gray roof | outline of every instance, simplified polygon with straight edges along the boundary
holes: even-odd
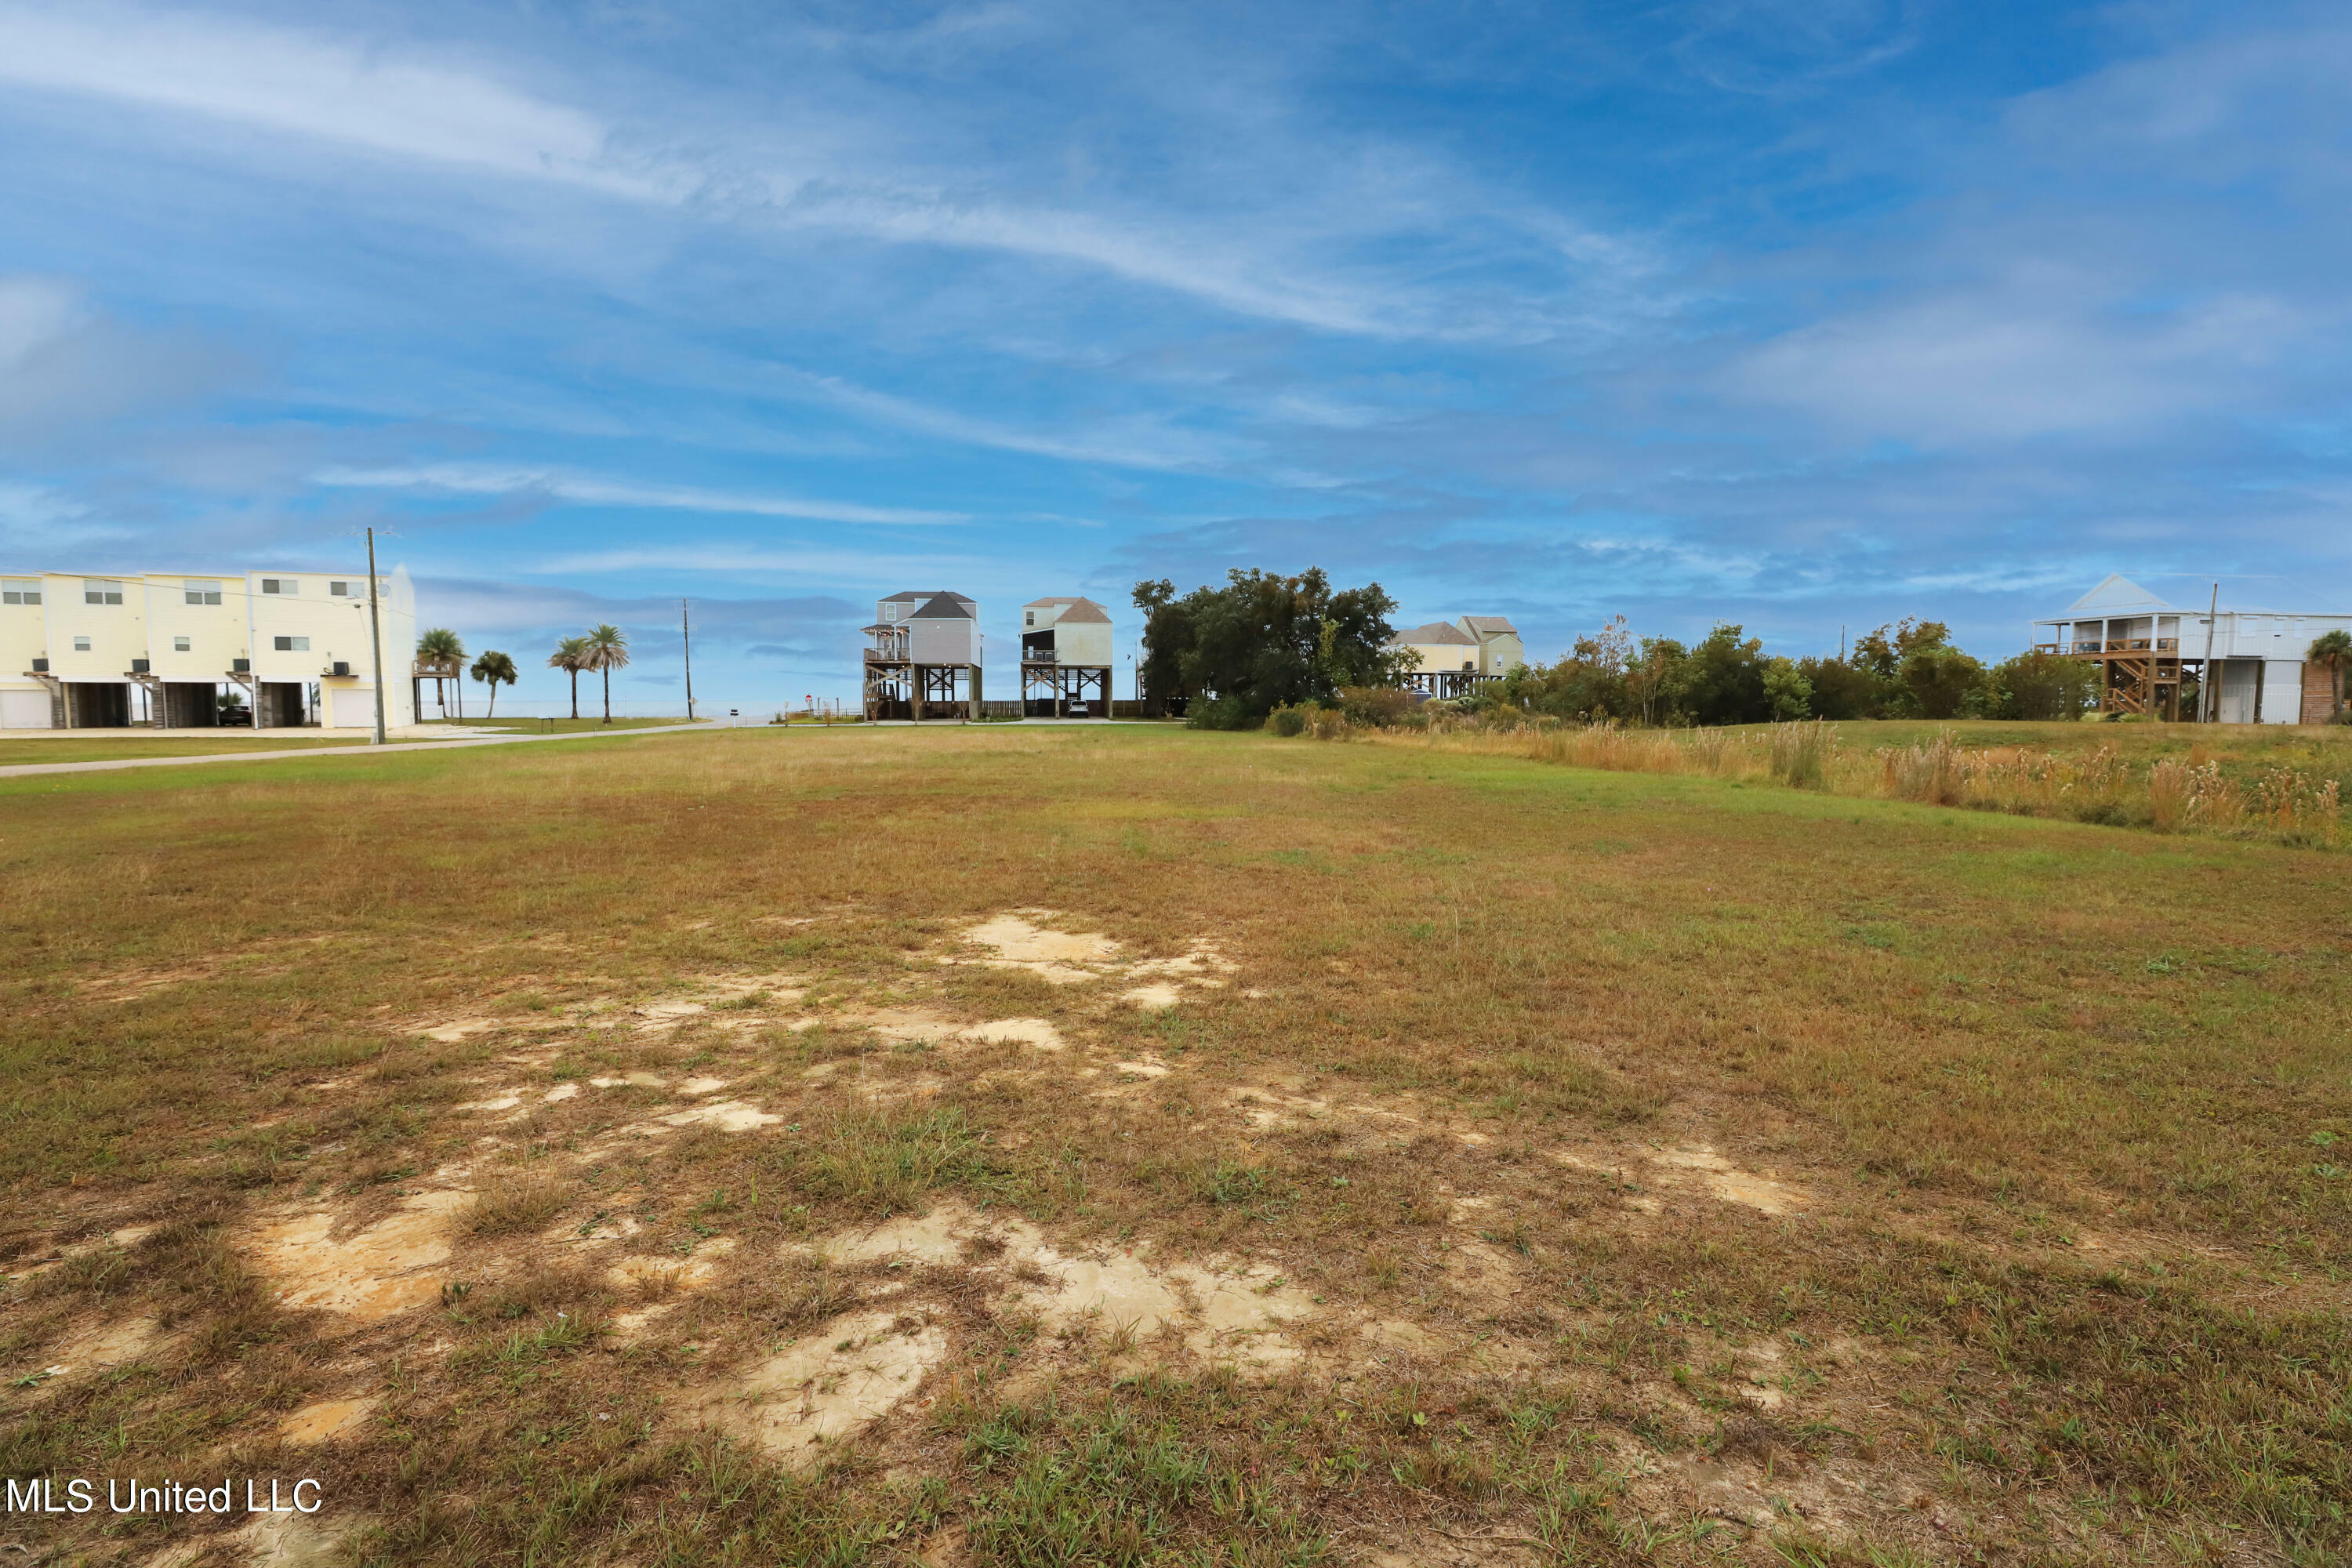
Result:
[[[1390,639],[1391,645],[1442,645],[1477,646],[1475,639],[1454,626],[1443,622],[1426,624],[1410,630],[1397,633]]]
[[[929,596],[911,618],[950,618],[976,619],[976,603],[969,598],[948,592],[938,592]]]
[[[2136,611],[2175,611],[2177,607],[2162,601],[2147,590],[2118,574],[2112,574],[2069,607],[2067,614],[2071,616],[2100,616]]]
[[[1462,618],[1464,625],[1472,635],[1481,637],[1498,635],[1517,636],[1517,629],[1507,617],[1486,616],[1466,616]]]

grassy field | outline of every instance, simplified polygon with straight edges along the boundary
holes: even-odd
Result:
[[[292,750],[363,742],[365,737],[306,735],[299,731],[211,731],[199,737],[184,731],[164,734],[144,734],[134,731],[79,731],[55,738],[26,739],[0,738],[0,765],[215,754]]]
[[[569,733],[675,726],[688,722],[682,715],[667,717],[615,718],[608,723],[594,716],[579,719],[534,717],[424,721],[417,728],[427,736],[442,727],[463,731],[499,731],[512,733]],[[700,722],[713,722],[706,716]]]
[[[1328,712],[1313,720],[1310,732],[1319,737],[1515,756],[1611,771],[1680,774],[2092,823],[2329,848],[2347,847],[2347,803],[2352,801],[2352,728],[1971,722],[1814,722],[1675,731],[1578,725],[1442,721],[1413,729],[1367,729]]]
[[[2351,1555],[2352,863],[2334,853],[1445,750],[1127,727],[684,734],[609,750],[530,747],[0,782],[0,1476],[320,1477],[330,1507],[284,1524],[96,1512],[8,1521],[13,1539],[102,1562],[317,1549],[364,1563],[2337,1563]]]

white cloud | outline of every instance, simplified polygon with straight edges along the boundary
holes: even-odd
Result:
[[[484,495],[534,495],[586,505],[638,507],[731,515],[749,515],[884,525],[950,525],[971,521],[969,513],[881,507],[791,497],[722,492],[695,488],[639,485],[542,468],[446,464],[429,464],[393,468],[328,468],[311,475],[312,482],[331,488],[405,489]]]
[[[181,16],[111,5],[46,6],[0,5],[0,79],[28,89],[90,95],[338,142],[393,156],[425,160],[532,179],[554,179],[642,199],[675,195],[656,179],[622,167],[609,155],[607,130],[588,113],[549,102],[464,67],[404,58],[342,40],[211,17]]]
[[[787,385],[830,404],[894,426],[964,443],[1079,462],[1165,470],[1213,468],[1240,457],[1241,443],[1177,428],[1158,417],[1141,418],[1071,436],[1044,434],[931,406],[843,380],[782,365],[772,368]]]
[[[1228,184],[1196,212],[1112,197],[1079,206],[1006,200],[992,193],[1021,174],[994,156],[974,164],[962,146],[929,167],[888,113],[829,113],[798,102],[755,112],[793,117],[785,126],[684,116],[668,104],[632,119],[592,111],[530,91],[454,54],[251,23],[119,5],[68,6],[0,0],[0,82],[184,114],[450,170],[535,181],[726,220],[1073,264],[1244,315],[1359,336],[1507,341],[1595,328],[1593,300],[1609,318],[1655,313],[1625,287],[1646,266],[1640,248],[1515,201],[1496,202],[1459,168],[1391,147],[1326,140],[1266,148],[1255,176]],[[1549,258],[1558,275],[1480,296],[1475,285],[1430,287],[1411,265],[1381,267],[1339,261],[1374,247],[1441,248],[1475,225],[1517,234],[1528,258]],[[1556,315],[1576,273],[1571,313]]]
[[[730,574],[788,574],[801,578],[867,583],[889,572],[911,579],[1002,564],[989,558],[950,554],[891,555],[762,544],[720,543],[667,545],[657,549],[619,548],[583,552],[551,559],[531,569],[536,575],[595,574],[652,571],[686,571]]]
[[[2244,409],[2258,374],[2309,327],[2284,302],[2258,295],[2231,295],[2166,311],[2131,311],[2075,281],[2044,275],[1810,325],[1771,341],[1729,367],[1722,383],[1736,399],[1797,408],[1838,429],[1939,446],[1981,438],[2004,440],[2117,430],[2143,434],[2149,425],[2221,405]]]

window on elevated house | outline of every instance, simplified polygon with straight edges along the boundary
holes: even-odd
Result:
[[[191,605],[220,605],[223,602],[221,585],[218,580],[188,579],[184,581],[184,604]]]
[[[191,651],[191,638],[187,636],[174,636],[173,640],[173,651],[177,653],[186,653]]]
[[[84,580],[85,604],[96,605],[121,605],[123,602],[123,583],[119,580]]]
[[[278,636],[274,638],[274,647],[276,651],[310,651],[310,639],[305,636]]]
[[[0,605],[39,605],[42,602],[39,579],[0,578]]]
[[[77,636],[72,639],[74,651],[83,653],[91,652],[91,639],[86,636]]]

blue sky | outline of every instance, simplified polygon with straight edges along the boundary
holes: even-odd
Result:
[[[424,616],[519,656],[529,697],[553,697],[552,637],[599,618],[629,626],[640,652],[616,699],[676,703],[676,597],[696,599],[698,692],[744,705],[855,693],[856,634],[879,594],[917,586],[971,593],[1000,639],[1031,597],[1090,593],[1134,629],[1129,584],[1258,565],[1383,583],[1405,621],[1507,613],[1545,658],[1612,615],[1685,637],[1727,617],[1794,654],[1906,613],[1945,619],[1990,657],[2111,569],[2173,595],[2295,609],[2351,606],[2352,16],[2340,6],[1898,3],[1225,5],[350,4],[152,6],[0,3],[0,564],[70,569],[348,563],[369,523],[418,579]]]

